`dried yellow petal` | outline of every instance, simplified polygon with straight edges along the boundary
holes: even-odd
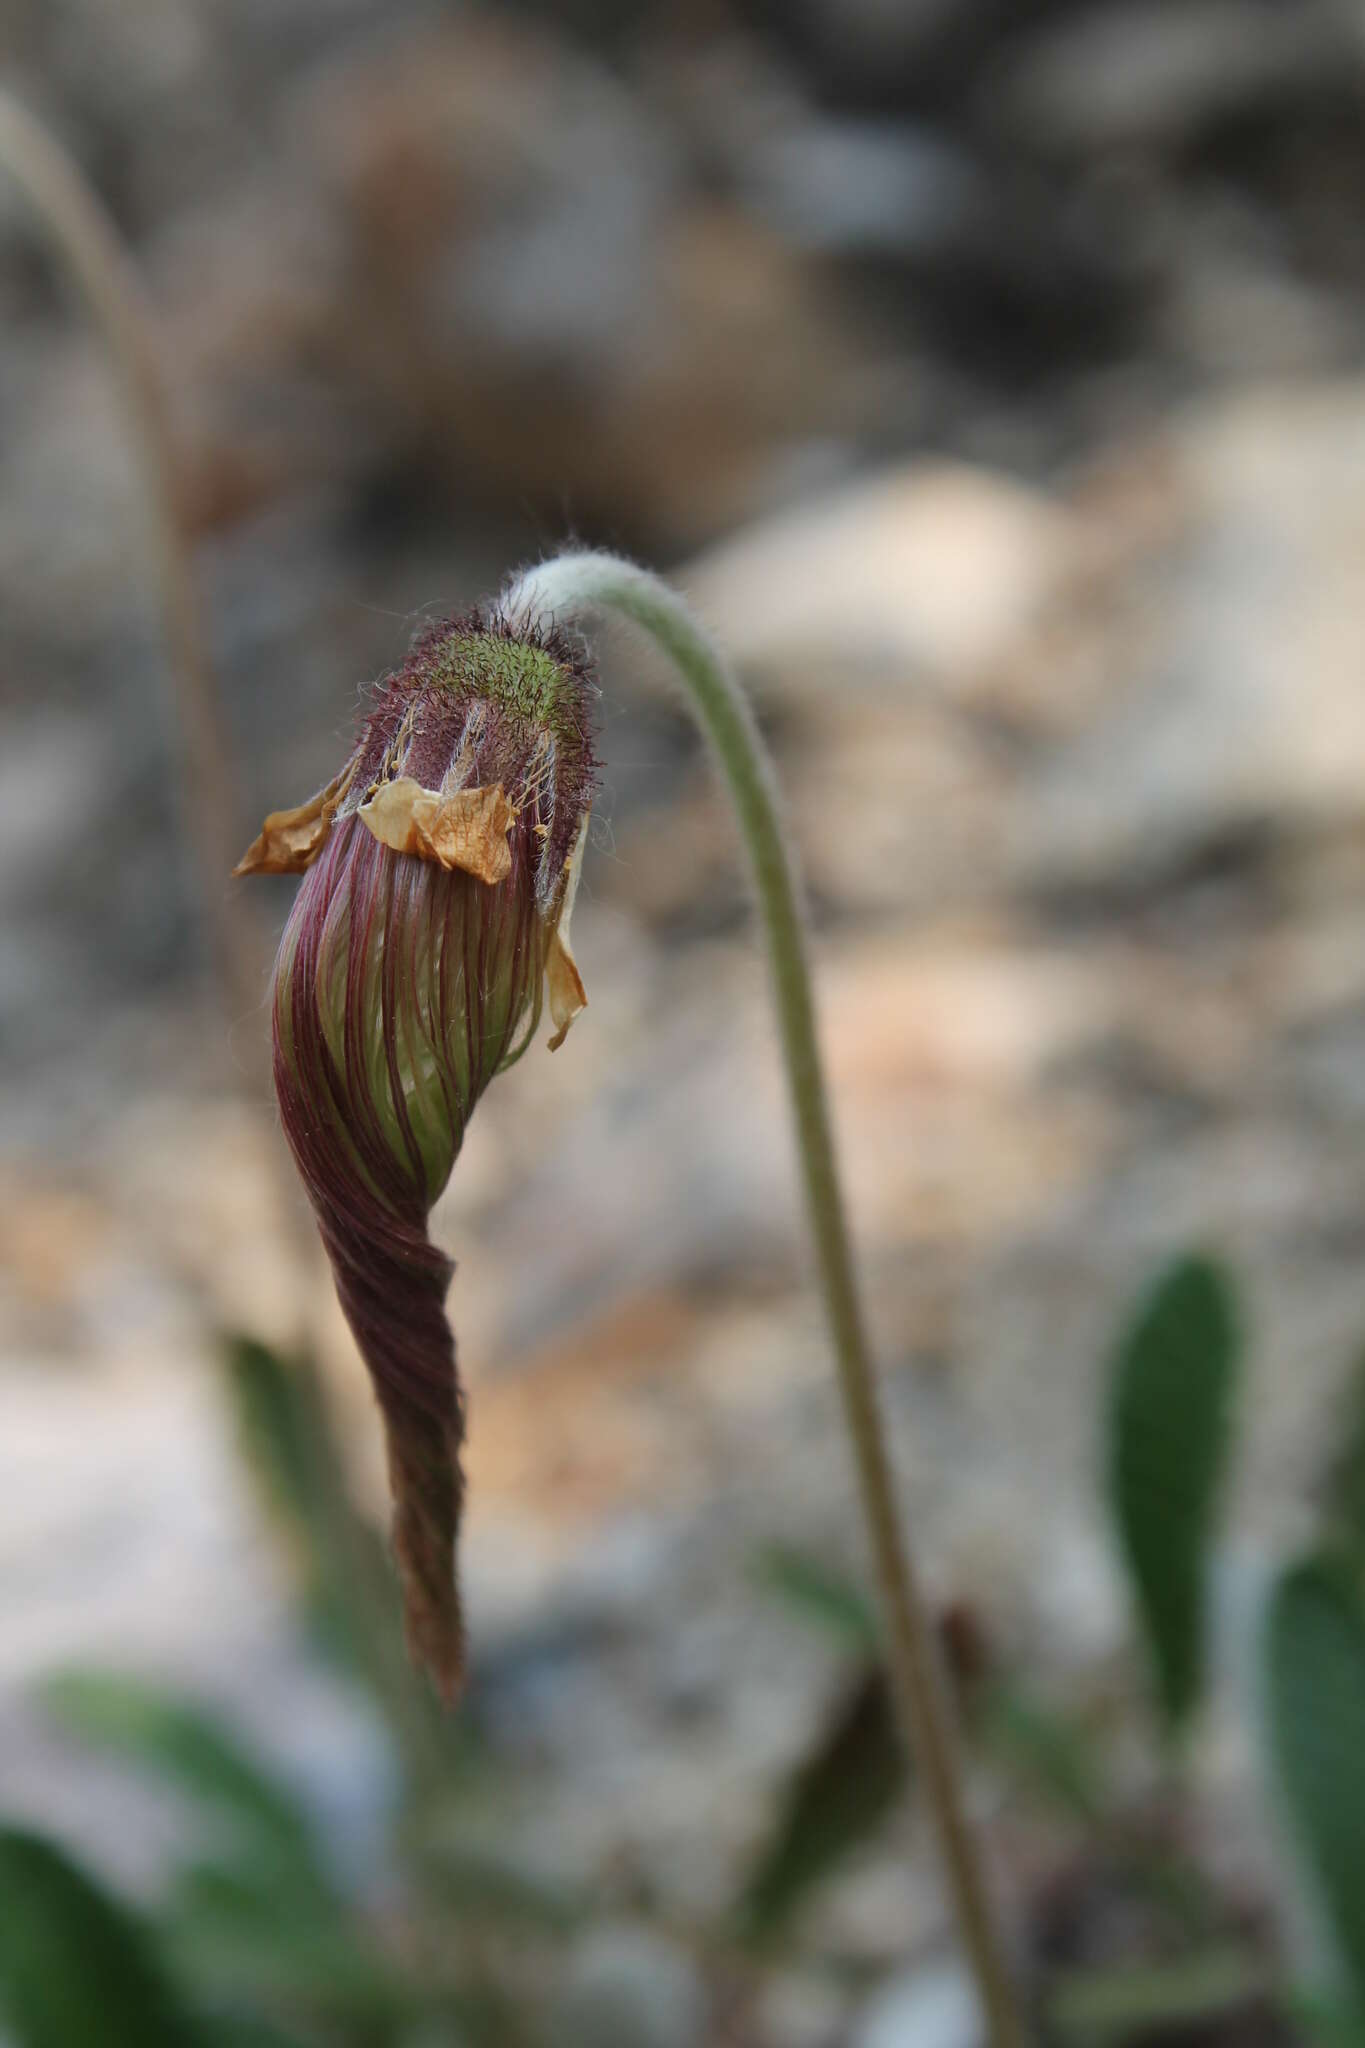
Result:
[[[321,850],[354,771],[351,763],[326,786],[301,806],[268,814],[260,833],[233,870],[234,877],[257,873],[300,873],[306,870]]]
[[[584,811],[573,847],[565,864],[565,881],[558,919],[550,941],[546,963],[546,987],[552,1021],[556,1027],[548,1048],[555,1051],[563,1042],[574,1019],[587,1005],[586,991],[569,943],[569,925],[580,874],[589,818]]]
[[[447,869],[463,869],[488,884],[503,882],[511,872],[512,860],[507,834],[516,816],[501,784],[443,794],[428,790],[408,776],[382,784],[357,813],[370,831],[383,844],[396,851],[432,861]]]

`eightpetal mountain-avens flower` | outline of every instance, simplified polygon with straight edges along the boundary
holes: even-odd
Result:
[[[352,757],[328,786],[296,810],[273,813],[235,871],[303,873],[275,966],[272,1000],[275,1084],[282,1123],[331,1260],[338,1296],[373,1381],[387,1432],[395,1552],[402,1576],[410,1646],[449,1698],[461,1684],[464,1644],[454,1559],[462,1499],[463,1404],[444,1301],[454,1265],[429,1239],[428,1212],[448,1181],[472,1109],[489,1080],[527,1049],[547,998],[557,1047],[586,998],[568,943],[569,919],[596,781],[590,714],[596,688],[581,652],[564,636],[493,610],[471,612],[423,631],[404,665],[374,689]]]

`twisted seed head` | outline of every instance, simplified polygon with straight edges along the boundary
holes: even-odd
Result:
[[[444,1300],[454,1266],[428,1238],[428,1212],[449,1178],[471,1110],[490,1079],[529,1045],[548,995],[557,1046],[586,998],[568,943],[568,922],[597,774],[589,731],[593,684],[575,648],[552,632],[479,610],[425,631],[402,668],[376,686],[352,757],[326,789],[295,810],[272,814],[236,872],[304,872],[278,954],[273,987],[274,1074],[281,1119],[331,1260],[339,1299],[371,1375],[385,1423],[394,1506],[394,1547],[402,1576],[410,1646],[449,1698],[460,1688],[464,1650],[454,1556],[462,1499],[463,1405]]]

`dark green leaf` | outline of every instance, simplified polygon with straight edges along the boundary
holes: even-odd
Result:
[[[758,1859],[740,1901],[740,1919],[749,1938],[763,1940],[777,1933],[814,1887],[824,1880],[849,1853],[873,1837],[905,1790],[909,1775],[884,1679],[879,1670],[868,1669],[852,1688],[787,1786],[776,1829]]]
[[[1286,2011],[1304,2037],[1318,2048],[1365,2048],[1365,2015],[1335,2000],[1326,1998],[1317,1990],[1292,1987],[1283,1997]]]
[[[232,1824],[240,1835],[270,1855],[312,1866],[313,1846],[307,1818],[288,1790],[248,1756],[212,1714],[132,1678],[114,1674],[72,1671],[48,1679],[43,1688],[44,1702],[65,1729],[86,1742],[114,1752],[156,1773]]]
[[[208,2019],[204,2048],[321,2048],[316,2029],[305,2025],[298,2028],[257,2012],[227,2009],[215,2009]]]
[[[462,1922],[479,1921],[516,1925],[550,1934],[564,1933],[580,1925],[590,1912],[590,1902],[550,1882],[472,1847],[438,1847],[428,1850],[423,1865],[428,1887],[446,1906],[459,1912]]]
[[[1365,1567],[1365,1356],[1358,1362],[1347,1391],[1345,1407],[1334,1435],[1337,1448],[1327,1476],[1325,1516],[1331,1537],[1343,1543]]]
[[[238,1336],[225,1340],[224,1353],[242,1440],[264,1506],[289,1543],[306,1578],[309,1596],[326,1606],[331,1592],[328,1547],[336,1538],[338,1521],[349,1507],[316,1372],[309,1360],[286,1360],[253,1338]]]
[[[1301,1563],[1281,1578],[1270,1604],[1266,1641],[1269,1723],[1273,1756],[1301,1849],[1313,1878],[1315,1892],[1361,2007],[1365,2009],[1365,1612],[1354,1571],[1343,1560],[1324,1554]]]
[[[288,1362],[252,1338],[237,1336],[223,1342],[228,1379],[249,1463],[269,1515],[285,1539],[299,1575],[306,1605],[323,1647],[350,1676],[366,1681],[390,1728],[412,1785],[425,1799],[450,1782],[461,1757],[451,1721],[412,1670],[403,1641],[399,1588],[382,1542],[352,1507],[315,1366],[306,1357]]]
[[[1147,1295],[1119,1346],[1114,1377],[1110,1448],[1112,1505],[1165,1715],[1172,1729],[1183,1723],[1197,1703],[1202,1689],[1208,1552],[1220,1483],[1229,1450],[1238,1350],[1234,1307],[1228,1283],[1217,1266],[1193,1256],[1170,1267]]]
[[[805,1552],[783,1545],[773,1545],[763,1552],[756,1565],[760,1581],[818,1627],[849,1648],[864,1655],[875,1654],[879,1638],[877,1618],[870,1600],[847,1578]]]
[[[1092,1824],[1101,1818],[1104,1806],[1100,1765],[1092,1735],[1074,1720],[1028,1696],[1012,1681],[999,1680],[989,1689],[976,1719],[983,1741],[1015,1775],[1023,1776],[1073,1819]]]
[[[217,1997],[269,2002],[279,1999],[321,2011],[379,2016],[402,2010],[411,1997],[404,1981],[374,1943],[363,1920],[335,1900],[314,1892],[272,1895],[256,1873],[206,1862],[185,1873],[177,1884],[165,1914],[166,1941],[186,1977]]]
[[[1088,2043],[1126,2042],[1161,2029],[1192,2029],[1268,2000],[1272,1980],[1265,1962],[1235,1949],[1219,1948],[1171,1961],[1069,1974],[1052,1989],[1046,2012],[1051,2029],[1064,2040]]]
[[[181,2048],[201,2048],[209,2036],[181,2005],[143,1923],[52,1844],[26,1830],[0,1830],[0,2014],[20,2048]]]

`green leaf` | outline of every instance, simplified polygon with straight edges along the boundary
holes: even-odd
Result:
[[[989,1688],[977,1717],[982,1740],[1011,1772],[1029,1782],[1072,1819],[1092,1826],[1102,1820],[1106,1804],[1101,1765],[1093,1735],[1078,1721],[1030,1696],[1013,1680],[1000,1679]]]
[[[1052,1989],[1047,2006],[1048,2027],[1064,2040],[1082,2043],[1127,2042],[1167,2028],[1187,2031],[1265,2003],[1272,1991],[1272,1977],[1265,1961],[1233,1948],[1213,1948],[1180,1959],[1066,1974]]]
[[[592,1916],[592,1904],[587,1898],[471,1845],[458,1848],[441,1845],[428,1848],[422,1863],[427,1891],[438,1894],[443,1905],[458,1912],[462,1921],[525,1927],[526,1931],[555,1935],[571,1932]]]
[[[1324,1997],[1319,1990],[1292,1986],[1282,1996],[1287,2015],[1306,2039],[1318,2048],[1365,2048],[1365,2014],[1336,2000]]]
[[[1324,1507],[1328,1534],[1351,1551],[1359,1564],[1365,1567],[1365,1355],[1359,1360],[1347,1390],[1345,1406],[1334,1434],[1336,1450],[1327,1474]]]
[[[273,2021],[253,2015],[215,2015],[211,2020],[206,2038],[207,2048],[316,2048],[315,2037],[305,2038]]]
[[[323,1646],[348,1673],[373,1680],[382,1697],[390,1691],[395,1674],[408,1672],[401,1636],[397,1579],[381,1539],[353,1508],[316,1368],[308,1357],[286,1360],[253,1338],[237,1336],[223,1340],[227,1375],[244,1451],[264,1509],[281,1535],[300,1578],[305,1601]],[[402,1687],[410,1698],[420,1697],[409,1682]]]
[[[309,1360],[285,1360],[265,1345],[244,1335],[225,1339],[224,1356],[242,1442],[264,1508],[290,1546],[306,1578],[309,1597],[326,1603],[329,1586],[327,1545],[336,1539],[338,1520],[349,1508],[316,1373]]]
[[[357,1948],[354,1926],[317,1853],[308,1817],[286,1787],[248,1755],[212,1714],[131,1678],[103,1673],[67,1672],[48,1680],[41,1691],[49,1709],[67,1731],[140,1767],[176,1787],[229,1832],[233,1861],[191,1869],[179,1878],[164,1916],[163,1939],[186,1980],[231,2004],[238,1993],[256,1995],[262,1976],[268,1984],[281,1946],[304,1942],[313,1954],[328,1939],[333,1957],[349,1961]],[[225,1896],[232,1901],[232,1966],[214,1970],[206,1896],[216,1908]],[[267,2040],[266,2021],[254,2013],[214,2019],[214,2046],[258,2033]],[[202,1943],[185,1939],[186,1919],[192,1919]],[[258,1967],[252,1966],[252,1939],[258,1951]]]
[[[42,1687],[43,1702],[65,1730],[85,1742],[113,1752],[169,1781],[233,1826],[239,1836],[270,1857],[316,1868],[308,1818],[288,1790],[247,1754],[212,1714],[134,1678],[109,1673],[70,1671],[51,1677]]]
[[[788,1784],[774,1832],[757,1859],[738,1906],[741,1923],[749,1939],[766,1940],[778,1933],[811,1891],[853,1851],[874,1836],[904,1792],[910,1777],[882,1672],[868,1668],[849,1691]]]
[[[852,1581],[805,1552],[789,1546],[775,1544],[762,1551],[756,1565],[759,1581],[827,1634],[862,1655],[875,1654],[879,1639],[877,1617],[871,1602]]]
[[[1113,1383],[1109,1459],[1112,1505],[1167,1723],[1174,1730],[1186,1721],[1199,1700],[1204,1676],[1207,1555],[1221,1481],[1229,1449],[1239,1347],[1232,1291],[1221,1270],[1205,1258],[1189,1257],[1171,1266],[1148,1293],[1119,1345]]]
[[[181,2048],[201,2048],[210,2035],[181,2005],[144,1924],[54,1845],[27,1830],[0,1829],[0,2014],[20,2048]]]
[[[165,1938],[184,1975],[214,1997],[265,2003],[284,2000],[292,2007],[379,2018],[403,2011],[412,2000],[408,1985],[375,1944],[363,1920],[334,1899],[315,1892],[270,1891],[255,1871],[203,1862],[181,1876],[165,1913]]]
[[[1365,2011],[1365,1611],[1354,1570],[1340,1558],[1324,1553],[1300,1563],[1281,1578],[1270,1603],[1266,1634],[1268,1709],[1272,1753],[1298,1842],[1313,1880],[1313,1890],[1352,1985],[1356,2003]]]
[[[1338,1999],[1325,1999],[1319,1991],[1308,1991],[1299,1985],[1292,1985],[1283,1995],[1285,2012],[1302,2036],[1320,2048],[1365,2048],[1365,2014],[1350,2005],[1342,2005]]]
[[[353,1508],[333,1438],[316,1368],[306,1356],[289,1362],[252,1338],[235,1335],[222,1343],[228,1380],[250,1469],[269,1517],[281,1533],[298,1573],[306,1606],[321,1645],[348,1676],[366,1683],[390,1730],[412,1789],[424,1801],[457,1778],[463,1754],[455,1724],[412,1670],[402,1638],[400,1591],[383,1543]]]

